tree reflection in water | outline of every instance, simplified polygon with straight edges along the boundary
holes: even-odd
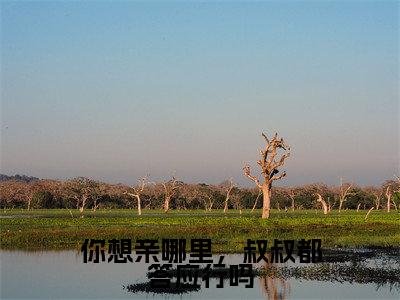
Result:
[[[266,263],[258,268],[254,265],[253,273],[255,277],[258,277],[262,293],[267,300],[286,299],[291,295],[291,287],[288,280],[293,279],[315,281],[322,281],[336,283],[343,283],[376,284],[376,290],[387,287],[392,290],[400,291],[400,257],[398,248],[386,248],[382,249],[334,250],[327,251],[323,262],[313,264],[297,265]],[[170,288],[160,289],[151,287],[150,280],[148,282],[133,284],[123,287],[129,292],[135,293],[174,294],[182,294],[200,291],[201,287],[176,287],[173,282]],[[223,280],[229,280],[230,276],[228,267],[223,271]],[[177,278],[177,269],[170,269],[170,274],[172,279]],[[199,284],[205,269],[199,268]],[[211,274],[210,278],[217,278],[221,275]],[[146,278],[151,278],[152,274],[150,271]],[[271,261],[271,256],[267,254],[268,261]],[[226,283],[225,288],[230,284]]]
[[[274,272],[280,267],[275,264],[271,263],[271,254],[267,254],[266,257],[268,260],[268,262],[265,262],[260,271],[271,275],[260,275],[259,278],[260,286],[262,293],[266,299],[271,300],[283,300],[287,298],[290,294],[290,284],[284,279],[286,278],[276,276],[278,272]]]

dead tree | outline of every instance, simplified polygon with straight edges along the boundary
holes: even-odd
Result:
[[[206,212],[210,212],[212,211],[213,203],[214,205],[214,200],[211,195],[205,194],[201,196],[203,197],[202,198],[204,203],[205,210]]]
[[[293,212],[295,209],[295,189],[291,188],[288,193],[289,196],[291,200],[291,208]]]
[[[234,209],[239,210],[239,213],[242,214],[242,198],[240,194],[236,193],[232,196],[232,201]]]
[[[76,207],[79,211],[82,219],[84,216],[84,210],[85,210],[89,200],[97,199],[95,198],[98,197],[98,192],[99,184],[96,182],[90,179],[82,177],[78,177],[67,182],[63,193],[67,196],[66,197],[74,199],[76,202]]]
[[[352,184],[349,184],[346,189],[343,184],[342,177],[340,180],[339,203],[339,213],[343,207],[344,202],[348,199],[345,198],[351,194],[349,192],[352,187]]]
[[[400,181],[399,177],[395,176],[397,180],[387,180],[384,186],[385,195],[387,200],[386,204],[386,208],[387,212],[390,212],[391,206],[393,202],[393,206],[396,210],[398,209],[396,203],[395,199],[399,198],[400,194]]]
[[[147,177],[142,177],[144,178],[138,179],[139,183],[137,187],[133,187],[131,188],[133,192],[126,192],[124,193],[132,197],[136,198],[137,202],[138,212],[139,217],[142,213],[141,206],[141,195],[143,194],[145,187],[149,182]]]
[[[163,182],[162,184],[164,188],[165,196],[164,200],[163,207],[164,212],[167,212],[169,209],[170,202],[173,196],[175,195],[176,191],[178,188],[177,182],[175,177],[171,177],[173,178],[171,180],[167,182]]]
[[[390,186],[387,186],[385,194],[387,198],[387,212],[390,212],[390,208],[391,202],[392,192]]]
[[[380,200],[383,193],[381,189],[380,191],[377,191],[373,192],[375,199],[376,210],[378,210],[380,206]]]
[[[398,208],[395,201],[396,198],[399,198],[400,194],[400,177],[395,175],[395,176],[397,180],[397,191],[394,192],[394,196],[395,195],[392,200],[395,208],[397,212]],[[400,203],[399,206],[400,208]]]
[[[262,193],[262,190],[259,190],[259,192],[257,196],[251,211],[252,213],[255,209],[259,198]]]
[[[333,204],[331,204],[329,196],[327,200],[328,202],[328,212],[331,212],[336,203],[336,197],[334,197],[334,201]]]
[[[323,211],[325,215],[328,214],[328,206],[325,200],[323,200],[323,196],[322,198],[321,194],[317,193],[316,195],[318,196],[317,202],[320,202],[322,205]]]
[[[226,195],[224,203],[224,213],[226,213],[228,209],[228,203],[230,199],[232,189],[234,188],[233,180],[231,178],[229,181],[229,185],[226,189]]]
[[[371,212],[374,208],[374,206],[372,206],[368,211],[366,215],[365,214],[365,219],[366,221],[368,217]]]
[[[278,180],[286,176],[286,172],[279,173],[278,168],[284,165],[285,159],[289,157],[290,153],[289,154],[290,147],[284,143],[283,139],[278,137],[277,132],[270,141],[266,136],[263,132],[262,135],[266,141],[266,145],[264,150],[260,150],[261,159],[257,161],[258,164],[261,168],[261,172],[264,180],[260,182],[258,177],[251,175],[250,165],[245,164],[243,168],[244,175],[254,182],[258,188],[262,191],[263,195],[263,201],[262,218],[269,218],[270,213],[270,209],[271,191],[273,181]],[[275,160],[279,150],[286,151],[281,156],[279,160]]]
[[[260,283],[260,287],[265,298],[271,300],[285,300],[290,294],[290,283],[284,278],[280,278],[276,276],[260,276],[259,279]],[[265,255],[266,261],[261,268],[265,270],[269,274],[272,268],[273,271],[276,267],[276,263],[272,263],[272,255],[273,254],[269,253]],[[275,271],[272,272],[275,273]]]

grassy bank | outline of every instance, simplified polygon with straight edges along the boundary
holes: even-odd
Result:
[[[226,214],[219,210],[206,213],[202,211],[172,211],[166,214],[160,211],[144,211],[142,216],[137,216],[135,210],[100,210],[95,213],[88,211],[84,218],[80,218],[78,211],[62,210],[15,210],[1,211],[0,216],[1,234],[0,232],[1,249],[24,249],[28,250],[43,249],[74,249],[79,248],[85,238],[110,239],[129,238],[133,240],[140,238],[160,239],[165,238],[212,238],[214,252],[241,252],[246,239],[301,239],[322,238],[322,247],[329,247],[400,246],[400,213],[396,212],[373,211],[365,222],[364,218],[366,212],[347,211],[337,212],[324,216],[320,211],[306,210],[292,212],[272,211],[270,220],[261,220],[259,211],[252,212],[245,210],[241,215],[236,211],[231,211]]]

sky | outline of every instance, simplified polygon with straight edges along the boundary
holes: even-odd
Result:
[[[276,132],[291,146],[291,155],[284,166],[288,176],[278,185],[297,185],[315,182],[338,184],[340,179],[362,185],[377,185],[399,173],[399,3],[395,1],[285,1],[256,2],[224,1],[213,2],[131,1],[51,1],[45,2],[1,1],[1,173],[11,175],[18,173],[44,178],[62,179],[83,176],[108,182],[134,184],[139,177],[149,175],[154,180],[166,180],[173,175],[186,182],[217,183],[232,177],[240,186],[253,184],[241,174],[243,163],[250,163],[253,174],[259,174],[256,161],[264,144],[261,131],[270,136]]]

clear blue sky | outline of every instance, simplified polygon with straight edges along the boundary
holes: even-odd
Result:
[[[300,184],[314,182],[338,183],[340,178],[360,184],[379,184],[399,171],[399,5],[398,1],[310,2],[125,2],[65,1],[41,2],[1,1],[1,173],[10,174],[19,173],[47,178],[65,178],[84,176],[111,182],[135,183],[138,176],[149,174],[155,181],[174,174],[183,181],[217,183],[232,176],[240,184],[250,183],[241,175],[243,162],[250,162],[255,170],[259,149],[264,145],[260,134],[262,130],[271,135],[276,131],[292,146],[292,155],[286,165],[288,176],[281,184]]]

